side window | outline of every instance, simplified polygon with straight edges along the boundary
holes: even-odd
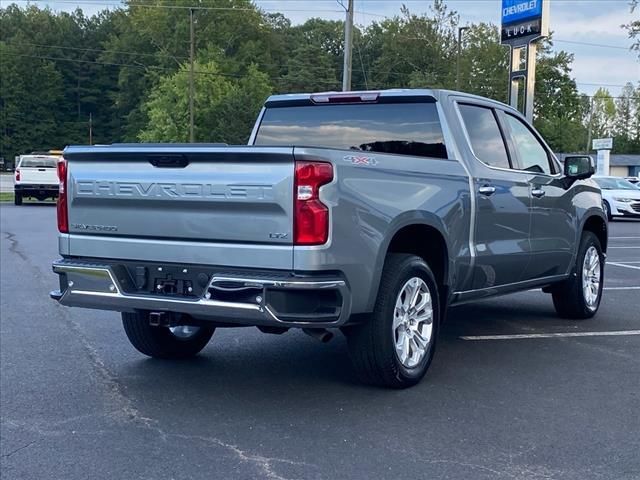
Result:
[[[494,113],[492,109],[483,107],[465,104],[460,104],[459,108],[468,133],[473,151],[477,158],[487,165],[497,167],[509,169],[510,165],[509,159],[503,138]]]
[[[520,169],[538,173],[544,173],[549,174],[553,173],[549,158],[547,151],[527,126],[519,119],[507,113],[504,117],[510,131],[514,147],[517,153],[520,165]]]

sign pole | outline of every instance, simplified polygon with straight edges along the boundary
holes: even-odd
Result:
[[[502,0],[502,16],[501,43],[511,49],[509,74],[508,95],[510,105],[523,113],[529,122],[533,122],[536,64],[537,42],[548,35],[549,5],[550,0]],[[524,89],[522,106],[520,100],[520,88]],[[522,55],[524,49],[524,65],[522,65]]]
[[[592,148],[597,151],[597,161],[596,174],[599,176],[610,176],[610,151],[613,147],[613,138],[603,138],[601,139],[594,139],[592,142]]]
[[[536,63],[537,43],[533,41],[528,44],[527,51],[527,64],[526,87],[526,93],[524,111],[526,119],[531,123],[533,122],[534,104],[535,81],[536,75]]]

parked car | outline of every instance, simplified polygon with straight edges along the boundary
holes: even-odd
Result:
[[[456,92],[432,90],[391,90],[387,91],[284,95],[269,97],[258,118],[248,146],[132,144],[67,148],[60,166],[61,190],[58,213],[61,259],[53,264],[61,285],[50,295],[63,305],[119,311],[129,340],[141,353],[158,358],[185,358],[199,353],[217,328],[252,325],[267,333],[283,333],[294,327],[326,342],[339,327],[346,336],[355,371],[364,382],[397,388],[415,385],[426,373],[435,351],[437,334],[450,306],[538,287],[551,294],[556,310],[562,317],[582,319],[596,315],[602,294],[604,257],[607,247],[607,224],[599,188],[589,178],[595,171],[591,157],[567,157],[564,170],[540,136],[516,110],[495,101]]]
[[[625,179],[636,186],[640,186],[640,177],[632,176],[630,177],[626,177]]]
[[[611,220],[615,217],[635,217],[640,218],[640,190],[633,184],[625,179],[618,177],[605,176],[601,177],[593,177],[602,190],[603,203],[608,219]]]
[[[57,174],[57,164],[60,157],[47,155],[20,155],[14,174],[14,201],[15,205],[22,205],[23,198],[30,197],[43,201],[49,198],[55,199],[58,195],[59,182]]]

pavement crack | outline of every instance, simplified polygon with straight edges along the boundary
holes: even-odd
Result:
[[[9,251],[15,254],[20,257],[24,261],[28,261],[26,256],[19,248],[19,242],[16,238],[14,233],[4,231],[5,239],[9,241],[10,245],[9,246]]]
[[[16,453],[27,448],[36,443],[37,443],[38,440],[34,440],[26,444],[13,450],[6,454],[1,455],[2,459],[7,459]]]
[[[267,457],[260,455],[248,453],[235,445],[224,442],[214,437],[209,437],[196,435],[174,434],[169,434],[166,436],[187,440],[198,440],[206,443],[210,443],[224,448],[230,451],[242,462],[256,465],[262,472],[266,478],[277,480],[290,480],[280,475],[274,471],[273,464],[285,464],[289,465],[310,467],[313,465],[303,462],[298,462],[286,459],[275,457]]]
[[[240,462],[252,465],[259,469],[261,478],[275,480],[291,480],[291,478],[283,476],[276,471],[274,466],[279,464],[284,465],[315,468],[315,466],[307,463],[291,460],[285,458],[271,457],[250,453],[233,444],[226,442],[215,437],[208,436],[165,432],[162,428],[158,427],[156,421],[142,417],[146,421],[141,421],[140,417],[131,419],[137,427],[157,434],[163,442],[168,442],[173,439],[201,442],[225,449]],[[8,427],[23,429],[37,434],[43,437],[55,437],[64,436],[70,433],[78,435],[101,435],[107,433],[103,430],[95,431],[78,430],[69,428],[62,429],[58,427],[86,418],[92,415],[81,415],[45,424],[29,423],[7,419],[5,423]],[[7,458],[20,450],[29,446],[38,441],[37,439],[1,457]]]

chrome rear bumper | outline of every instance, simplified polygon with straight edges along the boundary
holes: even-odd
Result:
[[[92,264],[62,260],[53,264],[53,271],[61,276],[61,289],[50,293],[51,297],[66,306],[126,312],[141,311],[172,312],[186,314],[198,319],[243,325],[290,327],[300,326],[327,327],[338,327],[348,320],[351,308],[350,293],[345,281],[338,278],[333,279],[291,276],[285,279],[275,277],[270,278],[262,273],[253,277],[249,275],[244,276],[219,274],[213,275],[202,297],[190,298],[175,296],[143,294],[123,291],[122,284],[127,282],[117,277],[123,273],[112,265]],[[276,311],[269,301],[274,292],[316,292],[334,290],[341,300],[333,316],[321,315],[317,317],[306,314],[294,319],[290,313],[284,315]],[[255,298],[255,303],[224,301],[211,298],[211,293],[217,289],[229,291],[229,285],[238,290],[249,289],[260,292]]]

